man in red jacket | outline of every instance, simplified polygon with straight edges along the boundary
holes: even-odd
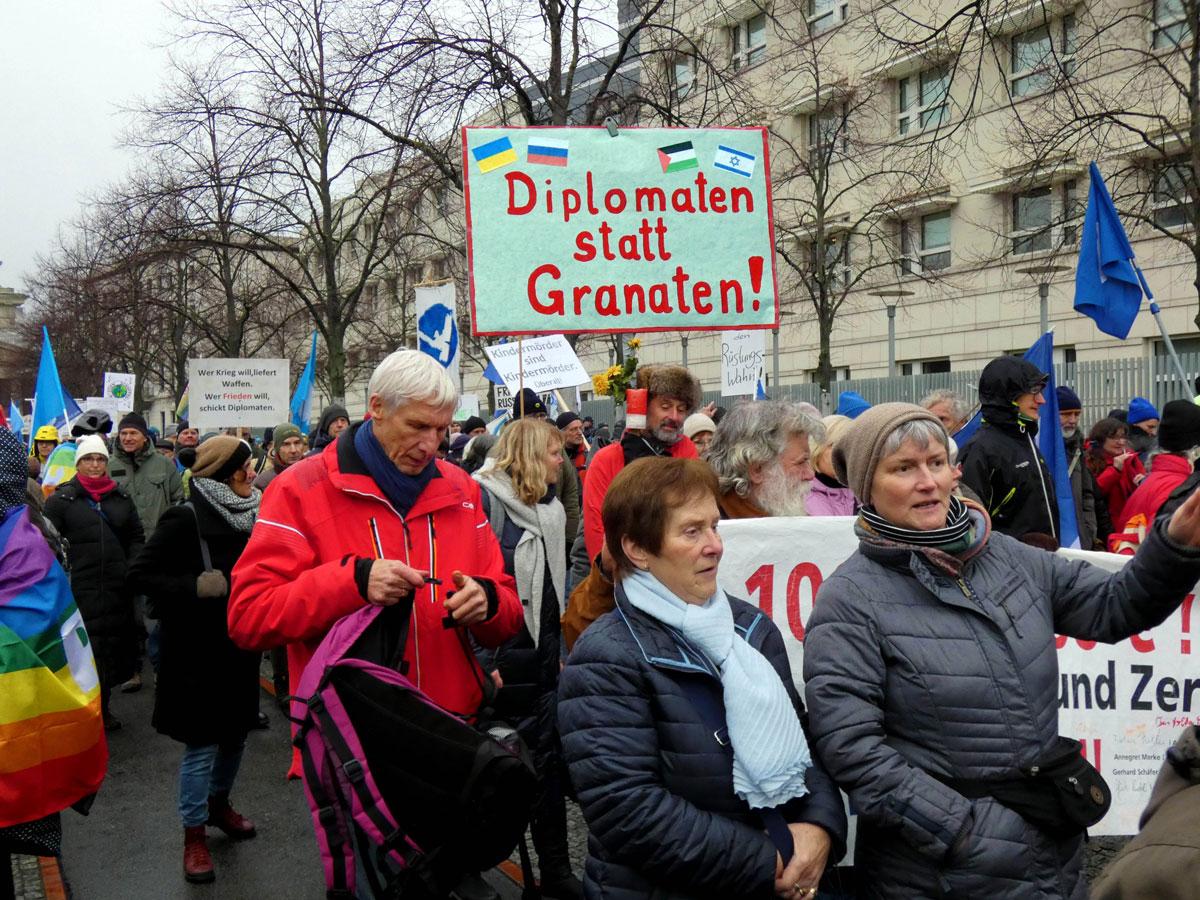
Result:
[[[1115,531],[1109,536],[1109,548],[1112,552],[1133,555],[1168,497],[1192,475],[1194,463],[1200,456],[1200,407],[1188,400],[1173,400],[1165,405],[1158,426],[1157,436],[1160,452],[1150,457],[1150,473],[1132,493],[1123,508],[1122,515],[1124,522],[1114,524]]]
[[[417,685],[444,708],[470,717],[480,706],[479,670],[455,630],[465,627],[482,646],[494,647],[517,634],[524,620],[512,578],[506,574],[499,546],[482,509],[478,484],[457,466],[437,460],[436,452],[456,409],[457,391],[445,371],[431,356],[403,349],[388,356],[375,370],[369,382],[369,418],[346,429],[318,455],[308,457],[281,472],[265,495],[247,547],[233,571],[228,614],[229,633],[238,646],[257,651],[287,644],[290,684],[299,684],[304,668],[326,632],[338,619],[369,604],[388,606],[413,593],[413,617],[404,658]],[[298,753],[288,775],[300,776]],[[456,627],[443,624],[449,615]]]
[[[642,365],[637,370],[636,388],[649,390],[646,429],[628,429],[618,441],[599,450],[593,457],[584,486],[583,507],[585,538],[589,558],[594,560],[603,546],[602,504],[610,483],[624,466],[636,459],[649,456],[669,456],[677,458],[697,458],[698,454],[692,441],[683,434],[683,422],[699,405],[701,393],[699,382],[685,367],[671,365]]]

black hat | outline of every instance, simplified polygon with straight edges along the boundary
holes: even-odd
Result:
[[[1200,407],[1190,401],[1181,399],[1168,402],[1163,408],[1157,436],[1160,447],[1167,452],[1182,452],[1200,445]]]
[[[73,423],[71,433],[73,437],[79,437],[89,434],[109,434],[112,427],[112,421],[107,411],[99,409],[88,409]]]
[[[467,434],[479,428],[486,428],[486,423],[480,416],[469,416],[462,425],[461,430],[463,433]]]
[[[134,412],[129,412],[118,422],[118,433],[122,430],[131,428],[139,430],[148,440],[152,440],[146,421],[142,416]]]
[[[545,404],[531,388],[524,388],[514,400],[511,412],[511,419],[516,419],[541,414],[547,414],[547,409]]]
[[[594,425],[594,420],[592,416],[588,415],[583,417],[582,421],[585,423],[593,423]]]
[[[561,430],[566,428],[576,421],[581,421],[578,413],[567,411],[562,413],[556,418],[555,423],[556,427]]]

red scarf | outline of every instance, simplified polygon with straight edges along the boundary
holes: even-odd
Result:
[[[85,492],[96,502],[100,502],[103,497],[117,487],[116,483],[108,474],[98,477],[90,477],[77,472],[76,479]]]

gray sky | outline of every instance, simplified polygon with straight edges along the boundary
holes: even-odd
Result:
[[[0,0],[0,82],[3,107],[0,123],[0,285],[21,289],[25,278],[33,274],[35,254],[49,251],[60,225],[73,220],[85,198],[119,179],[131,167],[132,155],[116,147],[126,121],[118,110],[140,96],[153,96],[167,69],[167,51],[153,45],[162,44],[170,21],[161,0]]]

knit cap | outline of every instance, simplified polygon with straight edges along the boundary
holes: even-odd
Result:
[[[570,411],[566,411],[559,414],[555,420],[555,425],[560,431],[566,428],[576,421],[580,421],[580,417],[577,413]]]
[[[716,432],[716,425],[710,417],[702,413],[692,413],[684,422],[682,430],[684,435],[690,439],[703,432]]]
[[[1159,413],[1150,401],[1141,397],[1134,397],[1130,403],[1128,413],[1127,422],[1131,425],[1152,419],[1160,419]]]
[[[139,430],[148,440],[152,440],[146,420],[139,414],[131,411],[121,418],[118,424],[118,433],[122,430],[131,428]]]
[[[1190,401],[1180,399],[1168,402],[1164,407],[1157,436],[1159,445],[1165,452],[1182,452],[1200,445],[1200,408]]]
[[[486,428],[486,423],[480,416],[469,416],[462,425],[462,432],[467,434],[479,428]]]
[[[110,456],[109,450],[104,441],[99,435],[93,434],[82,436],[78,441],[76,447],[76,459],[78,460],[90,454],[96,454],[100,455],[106,459]]]
[[[1074,411],[1078,411],[1082,410],[1082,404],[1076,392],[1067,386],[1059,386],[1056,390],[1057,401],[1059,412]]]
[[[192,476],[208,478],[217,481],[224,481],[231,477],[252,456],[252,449],[245,441],[230,435],[216,435],[206,440],[197,448],[195,461],[191,468]]]
[[[290,422],[275,426],[272,431],[271,441],[276,449],[285,441],[294,437],[302,437],[299,427]]]
[[[932,413],[914,404],[894,402],[879,404],[863,412],[833,444],[832,461],[838,480],[849,487],[863,506],[870,506],[870,489],[876,469],[883,455],[882,451],[888,437],[895,429],[908,422],[916,420],[928,420],[942,427],[940,422]]]
[[[845,391],[840,394],[836,410],[837,414],[846,416],[852,419],[856,419],[872,407],[859,393],[852,391]]]

